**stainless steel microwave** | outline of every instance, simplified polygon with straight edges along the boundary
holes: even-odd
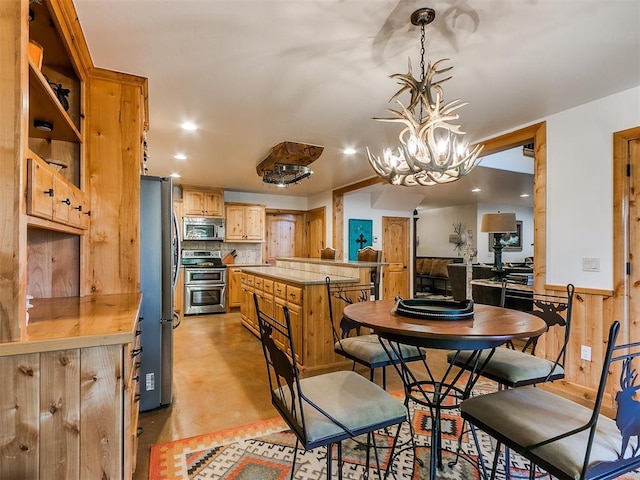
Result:
[[[183,217],[183,240],[197,240],[220,241],[224,241],[225,231],[224,219],[220,218],[192,217]]]

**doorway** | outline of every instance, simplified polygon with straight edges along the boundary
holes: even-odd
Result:
[[[389,264],[382,267],[382,299],[391,299],[397,296],[404,298],[409,298],[409,268],[408,268],[410,252],[410,232],[409,223],[410,219],[407,217],[388,217],[382,216],[382,262]]]

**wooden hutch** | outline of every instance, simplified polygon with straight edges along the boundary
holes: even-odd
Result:
[[[143,138],[147,123],[147,79],[93,67],[72,0],[6,0],[0,9],[0,70],[3,79],[0,94],[0,348],[0,471],[3,478],[55,479],[130,478],[135,467],[137,429],[136,362],[139,302],[139,179],[143,157]],[[27,295],[32,296],[29,323],[27,315]]]

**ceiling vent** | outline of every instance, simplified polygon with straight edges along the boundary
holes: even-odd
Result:
[[[274,146],[263,160],[256,166],[257,174],[263,178],[263,182],[283,187],[297,183],[306,178],[310,177],[313,173],[308,166],[319,157],[323,151],[324,147],[288,141],[284,141]]]

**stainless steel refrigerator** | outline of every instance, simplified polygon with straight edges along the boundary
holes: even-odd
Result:
[[[140,287],[143,295],[141,309],[141,344],[142,348],[140,374],[140,412],[170,405],[172,401],[173,336],[173,330],[180,324],[180,318],[174,310],[174,291],[176,283],[180,257],[180,244],[177,221],[173,208],[171,178],[141,176],[140,211]]]

